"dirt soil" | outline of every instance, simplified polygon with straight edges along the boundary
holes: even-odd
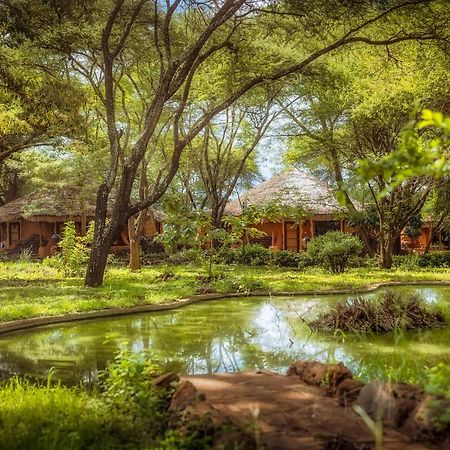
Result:
[[[234,423],[246,429],[255,436],[262,448],[277,450],[359,450],[374,449],[374,438],[366,424],[351,406],[345,407],[339,405],[339,399],[335,396],[329,396],[321,387],[309,385],[295,377],[290,377],[265,371],[207,375],[190,376],[182,378],[191,381],[199,392],[206,394],[206,400],[221,412],[231,418]],[[449,445],[435,445],[423,439],[419,442],[412,442],[408,436],[400,431],[384,427],[382,450],[418,450],[431,449],[450,450]]]

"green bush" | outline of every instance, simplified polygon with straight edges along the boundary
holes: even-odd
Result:
[[[450,267],[450,251],[445,251],[443,252],[437,252],[421,255],[420,255],[418,263],[420,268],[446,268]]]
[[[90,250],[88,245],[92,243],[94,231],[93,222],[90,225],[85,236],[81,236],[77,235],[74,221],[65,222],[65,225],[61,241],[59,242],[58,246],[61,251],[60,253],[54,256],[44,259],[43,263],[45,266],[54,268],[62,272],[66,277],[76,276],[80,276],[84,274],[89,257]]]
[[[450,365],[441,363],[429,370],[428,379],[425,389],[427,393],[433,396],[433,400],[431,400],[430,405],[432,420],[434,426],[437,431],[444,431],[450,429],[450,386],[449,382],[450,378]]]
[[[244,247],[232,248],[223,247],[217,252],[216,257],[217,262],[229,265],[234,264],[238,265],[259,266],[269,265],[271,257],[271,252],[266,248],[257,244],[249,244]]]
[[[24,450],[97,449],[101,450],[130,449],[154,450],[161,449],[192,449],[209,448],[210,437],[198,433],[194,422],[191,430],[182,433],[169,428],[167,408],[175,386],[164,389],[157,389],[151,385],[152,378],[158,374],[157,369],[149,360],[146,354],[135,355],[121,354],[105,371],[97,388],[90,392],[81,387],[70,388],[59,385],[35,385],[28,381],[15,378],[6,382],[0,388],[0,449],[5,450]]]
[[[299,267],[301,257],[301,253],[298,253],[286,250],[282,250],[280,251],[276,251],[271,254],[271,263],[276,266],[287,267]]]
[[[350,258],[359,255],[362,250],[362,243],[358,237],[338,231],[333,231],[318,237],[309,242],[307,252],[308,256],[325,268],[335,273],[342,273],[347,269]]]
[[[204,252],[200,249],[194,248],[189,249],[185,249],[177,252],[170,255],[168,261],[172,264],[177,265],[188,264],[192,263],[195,264],[204,261],[205,256]]]
[[[245,265],[258,266],[267,265],[270,260],[271,252],[266,248],[260,245],[254,244],[250,244],[236,251],[238,258],[238,263]]]

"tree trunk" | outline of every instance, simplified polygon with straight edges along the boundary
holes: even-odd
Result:
[[[380,225],[380,267],[384,269],[389,269],[392,267],[393,259],[393,251],[395,240],[395,238],[390,230],[386,232]]]
[[[140,236],[137,235],[136,231],[135,220],[135,216],[133,216],[128,219],[128,228],[130,244],[130,252],[129,269],[133,271],[141,269],[140,246]]]
[[[94,241],[92,247],[86,276],[85,281],[85,285],[89,287],[98,287],[102,285],[108,257],[110,248],[111,248],[112,240],[108,245],[108,241],[103,239]]]
[[[106,267],[108,255],[115,238],[121,231],[125,225],[128,218],[128,201],[131,190],[131,183],[126,182],[130,180],[125,179],[119,188],[109,224],[107,224],[107,219],[108,199],[110,191],[106,183],[101,184],[97,193],[96,209],[94,235],[85,281],[85,286],[92,287],[97,287],[102,285]]]

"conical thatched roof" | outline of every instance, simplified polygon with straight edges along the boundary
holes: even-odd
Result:
[[[337,201],[334,192],[327,185],[317,178],[301,170],[295,168],[276,175],[267,181],[262,183],[246,192],[240,199],[229,203],[224,214],[235,215],[240,215],[242,212],[242,205],[257,207],[263,207],[272,203],[289,208],[298,208],[307,211],[311,214],[318,215],[327,215],[341,213],[345,211]]]
[[[54,189],[44,189],[31,193],[6,204],[0,207],[0,222],[5,222],[16,221],[22,219],[33,221],[40,220],[44,217],[53,217],[60,221],[66,221],[82,216],[82,201],[79,189],[68,187],[60,190]],[[88,198],[84,198],[84,208],[88,217],[93,217],[95,214],[95,192]],[[161,221],[163,217],[162,213],[156,210],[152,210],[154,216],[156,220]]]

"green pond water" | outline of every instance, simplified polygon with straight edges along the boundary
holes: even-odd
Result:
[[[450,364],[450,326],[440,329],[373,335],[312,333],[303,320],[313,319],[330,305],[346,299],[348,295],[307,295],[292,297],[236,298],[210,301],[171,311],[140,314],[48,326],[0,336],[0,378],[7,378],[15,374],[46,379],[49,370],[54,369],[53,378],[69,384],[95,381],[99,373],[120,349],[137,353],[147,351],[162,369],[191,374],[252,370],[263,368],[283,373],[294,360],[309,358],[325,362],[343,361],[360,379],[389,378],[412,382],[423,382],[428,368],[440,362]],[[426,299],[427,303],[439,305],[450,320],[450,286],[403,286],[392,289],[418,293]],[[376,297],[382,290],[364,296]]]

